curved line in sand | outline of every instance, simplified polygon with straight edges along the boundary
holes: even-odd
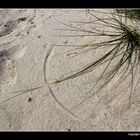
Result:
[[[46,71],[48,67],[46,69],[46,67],[48,63],[48,61],[52,53],[55,48],[55,46],[52,46],[49,50],[49,51],[46,55],[44,60],[43,69],[44,81],[48,88],[51,94],[57,103],[66,111],[73,116],[77,118],[80,118],[72,112],[60,102],[53,92],[49,84],[48,83],[46,72]]]

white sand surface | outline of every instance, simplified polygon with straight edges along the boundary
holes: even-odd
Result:
[[[80,130],[98,130],[96,131],[105,130],[140,130],[140,98],[139,94],[140,88],[138,88],[132,98],[131,104],[131,108],[128,109],[129,99],[129,91],[125,93],[121,90],[127,86],[123,85],[119,88],[113,91],[111,89],[111,84],[99,92],[98,95],[90,98],[80,105],[75,107],[81,101],[88,96],[88,92],[97,79],[102,69],[102,67],[82,76],[56,84],[48,84],[70,73],[79,69],[92,62],[95,58],[99,57],[105,51],[103,50],[98,54],[94,49],[86,53],[82,53],[78,55],[73,51],[75,53],[67,53],[75,48],[72,46],[65,46],[65,44],[81,44],[95,41],[99,38],[85,36],[77,37],[55,36],[58,35],[63,35],[68,34],[66,31],[58,30],[64,28],[64,25],[59,22],[74,24],[72,21],[85,21],[92,20],[92,17],[86,13],[86,9],[1,9],[0,12],[0,130]],[[79,33],[70,31],[69,34],[78,34]],[[105,17],[103,12],[100,16]],[[108,11],[108,9],[101,9],[104,11]],[[29,89],[33,89],[27,92],[25,92]],[[24,92],[15,92],[17,91],[26,91]],[[80,23],[78,26],[81,27]],[[15,96],[20,94],[20,96]]]

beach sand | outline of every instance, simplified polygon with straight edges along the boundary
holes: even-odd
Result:
[[[127,88],[128,81],[120,87],[112,91],[112,84],[107,85],[106,88],[102,89],[97,95],[90,98],[83,103],[77,106],[76,105],[89,96],[89,91],[95,82],[96,82],[102,68],[102,67],[82,76],[55,84],[49,84],[58,79],[70,73],[77,70],[92,62],[95,58],[100,57],[104,50],[102,50],[98,54],[95,49],[84,53],[78,54],[74,51],[75,47],[73,44],[82,44],[95,41],[99,38],[86,36],[74,37],[66,37],[65,34],[72,34],[76,35],[80,33],[69,31],[63,31],[58,29],[69,28],[59,22],[70,24],[75,24],[71,21],[80,21],[84,22],[92,19],[93,17],[87,14],[86,9],[1,9],[0,12],[0,130],[60,130],[64,131],[73,130],[98,130],[96,131],[105,130],[140,130],[140,99],[139,92],[140,88],[138,87],[134,95],[132,97],[131,106],[129,109],[129,91],[124,93],[122,89]],[[105,17],[105,13],[100,13],[100,17]],[[79,23],[77,23],[79,27],[86,26]],[[100,9],[103,11],[108,11],[108,9]]]

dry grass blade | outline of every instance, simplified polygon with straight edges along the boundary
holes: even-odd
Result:
[[[59,100],[55,95],[52,90],[52,89],[49,84],[48,81],[46,73],[47,73],[46,70],[47,70],[47,66],[50,55],[55,47],[56,46],[54,46],[50,48],[45,57],[43,67],[44,81],[50,92],[52,96],[59,105],[67,112],[73,116],[77,118],[80,118],[72,112],[59,101]]]
[[[109,27],[113,30],[111,34],[109,34],[109,31],[104,31],[104,33],[101,29],[93,28],[89,31],[88,29],[83,29],[62,23],[61,21],[61,25],[62,24],[70,28],[71,29],[61,29],[64,30],[80,32],[87,32],[89,36],[94,36],[105,37],[107,36],[111,38],[107,41],[96,43],[86,45],[84,45],[80,48],[91,47],[98,49],[100,46],[101,48],[106,47],[111,48],[112,45],[112,49],[108,51],[108,53],[103,55],[102,57],[95,61],[91,64],[88,65],[77,72],[73,74],[57,80],[55,83],[63,82],[64,81],[81,76],[94,70],[94,68],[99,66],[104,63],[108,62],[108,63],[104,70],[95,84],[90,91],[91,94],[74,107],[75,108],[77,107],[99,91],[109,83],[123,66],[126,64],[126,67],[122,75],[124,82],[126,78],[131,74],[131,80],[130,97],[130,99],[132,94],[133,90],[134,84],[133,86],[134,80],[134,70],[132,69],[136,68],[139,63],[135,63],[140,61],[140,34],[135,26],[130,25],[126,24],[126,19],[124,23],[123,20],[124,16],[123,18],[120,14],[117,17],[112,14],[111,13],[112,17],[110,19],[108,18],[100,18],[96,16],[93,12],[88,11],[89,14],[95,18],[95,20],[91,22],[84,22],[87,24],[93,24],[93,26],[97,22],[105,27]],[[94,92],[92,94],[92,91],[96,86],[102,78],[103,76],[106,72],[109,67],[111,67],[110,64],[114,62],[116,57],[120,58],[115,67],[110,74],[107,79],[105,83],[98,89]],[[128,75],[126,75],[126,72],[128,72]],[[127,70],[130,69],[130,71]]]
[[[15,98],[28,93],[29,92],[42,88],[44,86],[38,86],[40,87],[31,88],[33,89],[28,89],[17,91],[9,92],[12,93],[20,93],[18,94],[13,96],[7,99],[0,103],[1,104],[2,104]]]

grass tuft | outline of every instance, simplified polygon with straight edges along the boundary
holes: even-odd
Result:
[[[79,71],[64,77],[64,78],[57,79],[57,81],[51,84],[62,82],[74,78],[81,76],[90,72],[97,68],[105,63],[106,63],[106,65],[103,71],[99,77],[97,81],[93,86],[90,91],[90,95],[87,97],[77,105],[75,107],[79,106],[80,104],[84,102],[92,96],[99,92],[102,88],[106,86],[116,75],[123,67],[123,71],[121,75],[118,83],[117,86],[121,83],[123,83],[131,74],[130,87],[130,101],[131,99],[131,95],[133,92],[135,73],[138,68],[139,63],[140,59],[140,33],[137,27],[129,18],[135,17],[139,18],[140,14],[139,10],[132,10],[127,11],[127,10],[121,12],[125,12],[125,14],[129,15],[129,17],[118,14],[117,15],[112,13],[105,18],[101,18],[96,16],[95,11],[91,12],[88,9],[88,14],[93,17],[94,20],[87,22],[76,22],[85,25],[85,24],[89,25],[89,24],[93,25],[92,28],[88,29],[81,28],[76,26],[69,25],[61,22],[59,22],[68,28],[64,29],[59,29],[65,31],[78,32],[81,34],[77,35],[66,35],[66,37],[69,36],[84,36],[84,34],[87,33],[85,36],[90,36],[103,38],[106,37],[110,38],[106,41],[105,41],[94,43],[81,45],[81,49],[88,47],[89,48],[93,49],[97,49],[106,47],[108,50],[108,52],[104,54],[98,59],[94,61],[90,64],[79,70]],[[106,82],[99,88],[94,92],[92,92],[99,83],[103,77],[108,71],[108,69],[113,65],[111,64],[115,64],[107,78]],[[108,28],[108,30],[104,29]]]
[[[122,15],[122,13],[126,15],[127,16],[132,19],[136,19],[140,20],[140,9],[116,9],[117,13],[121,13]]]

